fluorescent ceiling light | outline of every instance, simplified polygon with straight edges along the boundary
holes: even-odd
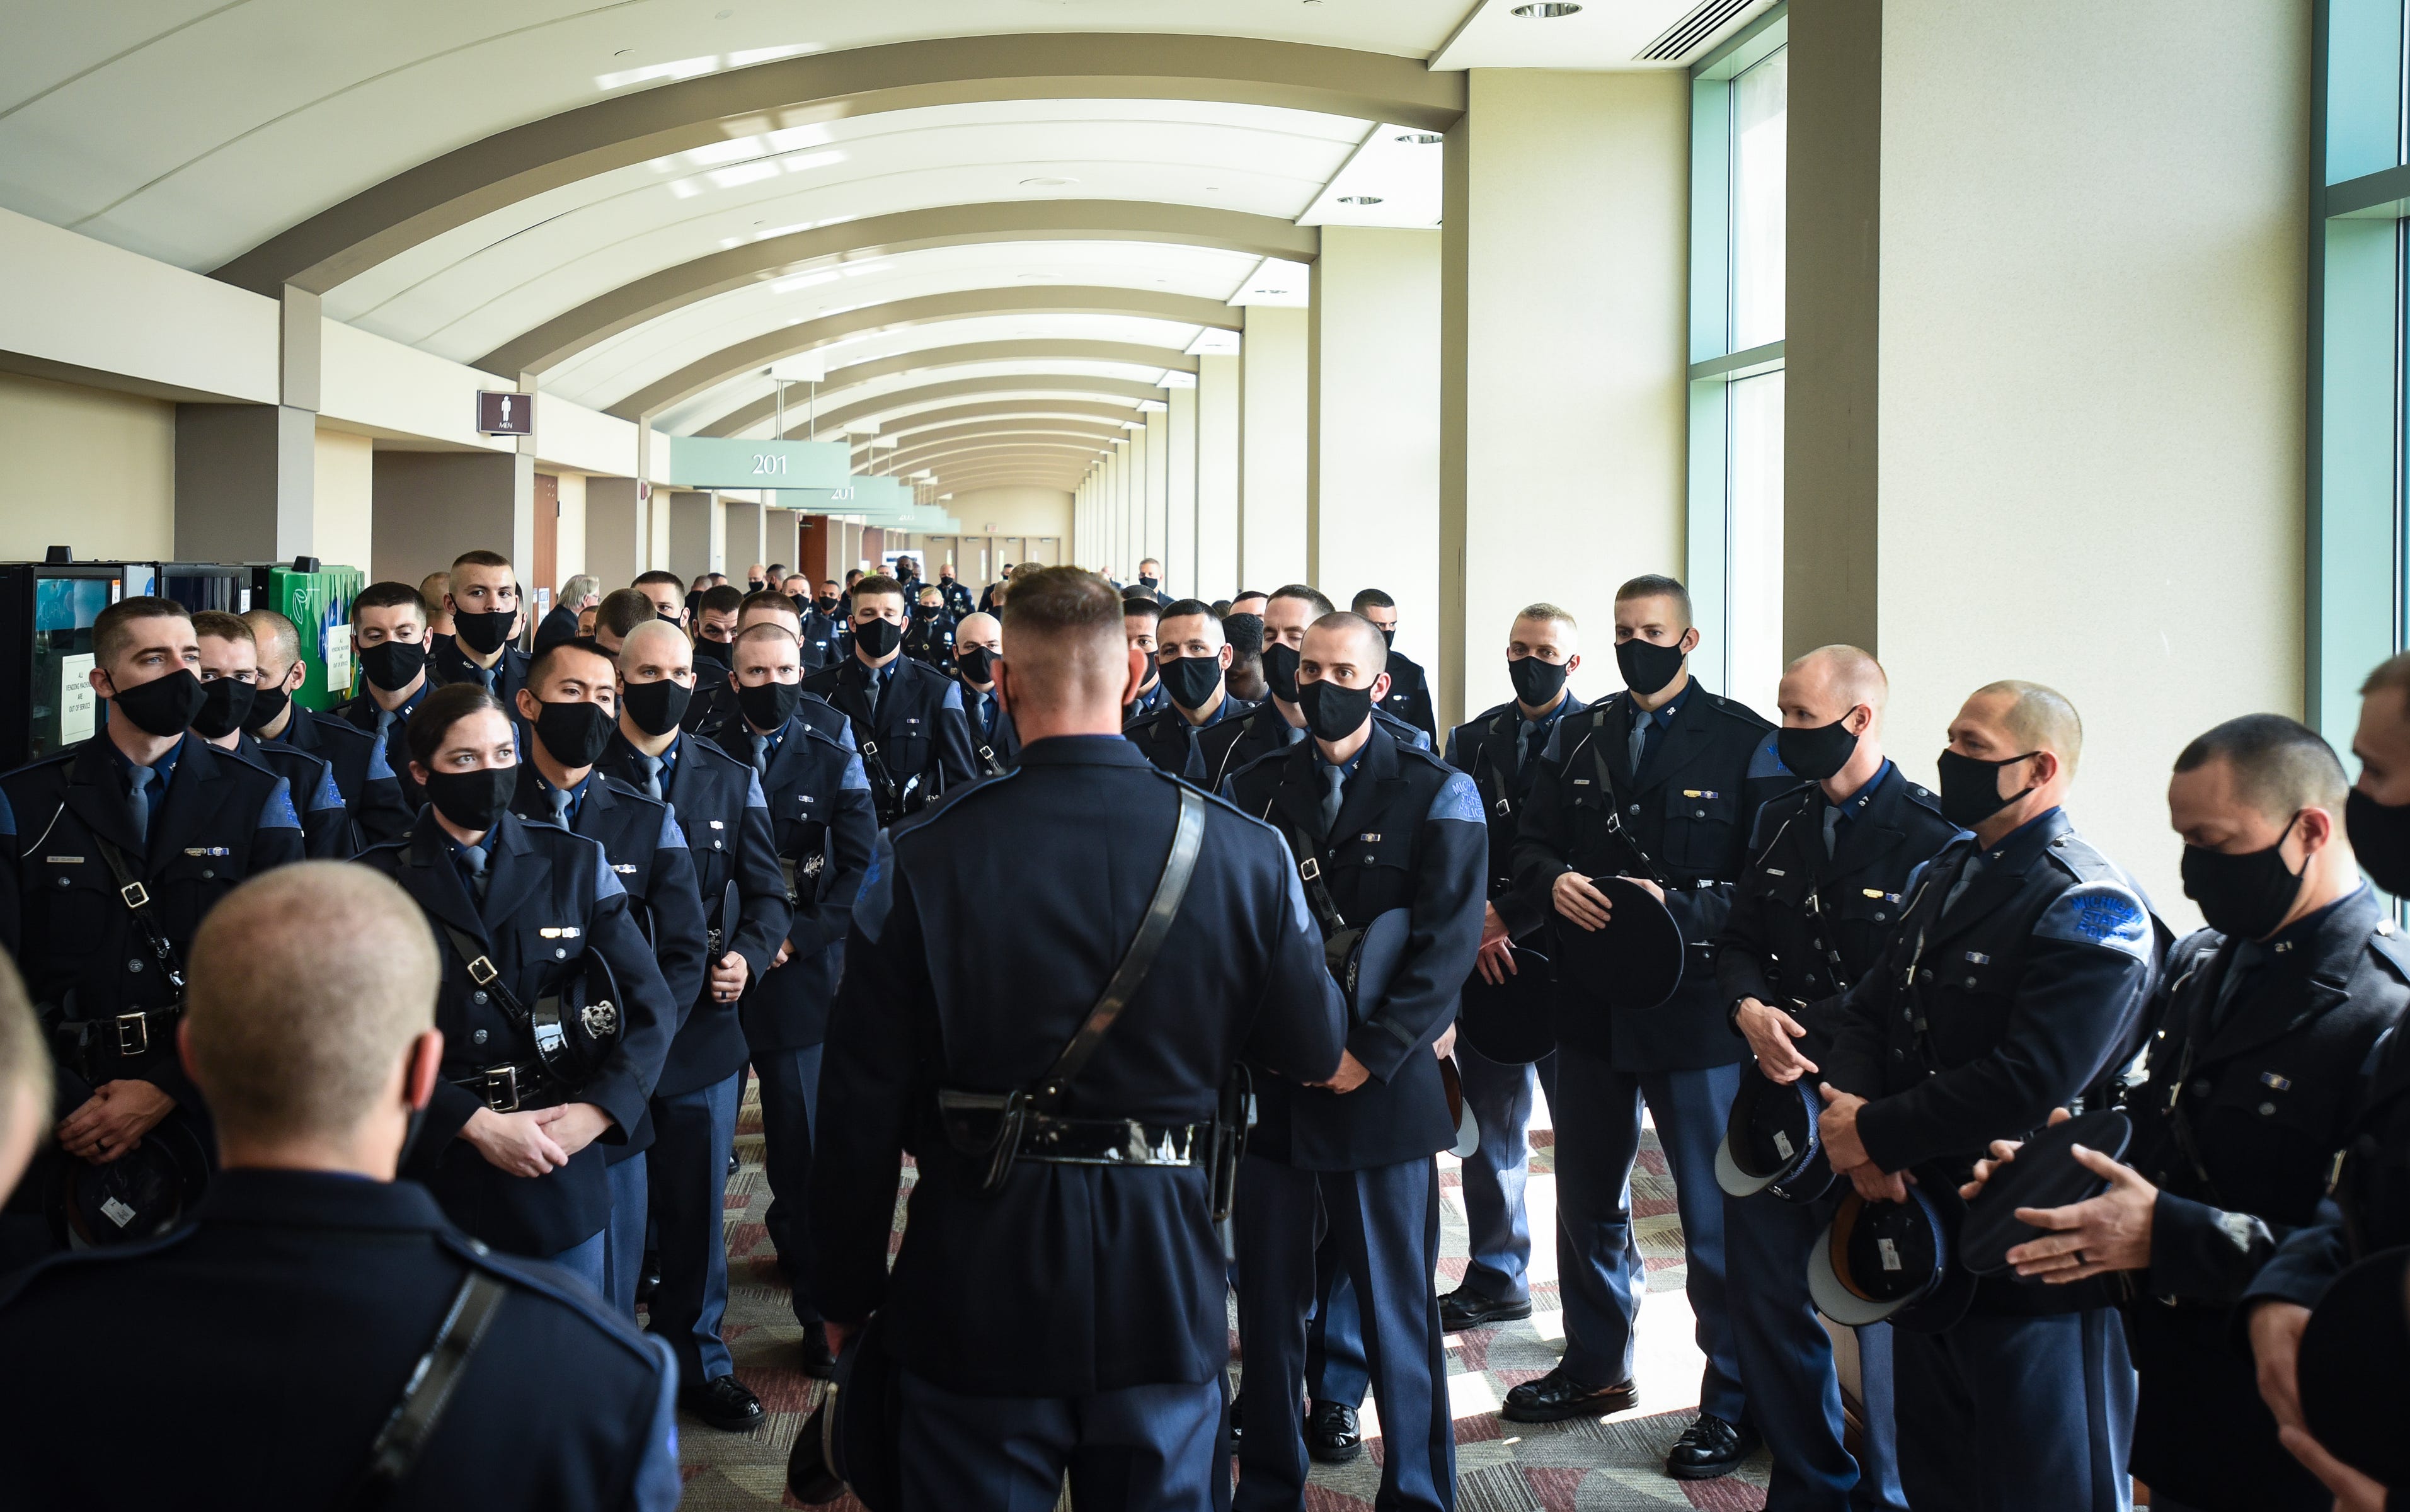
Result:
[[[1539,3],[1525,4],[1514,7],[1511,12],[1513,16],[1523,19],[1556,19],[1567,17],[1579,13],[1584,6],[1572,0],[1539,0]]]

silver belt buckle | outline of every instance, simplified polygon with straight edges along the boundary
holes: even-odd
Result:
[[[1302,880],[1311,881],[1317,880],[1321,874],[1317,858],[1310,856],[1300,862],[1299,867],[1299,876]]]
[[[487,1069],[483,1074],[485,1104],[489,1111],[503,1113],[518,1111],[520,1104],[517,1066],[506,1064]],[[506,1096],[507,1103],[501,1100]]]
[[[150,1046],[146,1011],[136,1011],[117,1014],[114,1021],[117,1034],[119,1054],[129,1058],[146,1054]]]

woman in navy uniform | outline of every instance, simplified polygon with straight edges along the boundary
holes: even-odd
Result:
[[[600,843],[548,825],[529,825],[507,809],[518,779],[515,729],[498,700],[475,683],[456,683],[430,693],[409,725],[412,775],[431,800],[406,839],[367,850],[359,860],[397,880],[428,916],[442,952],[444,972],[437,1022],[445,1036],[443,1071],[407,1174],[426,1182],[455,1223],[501,1250],[561,1262],[600,1291],[610,1194],[599,1141],[623,1142],[639,1123],[677,1018],[651,946],[637,928],[627,894]],[[598,952],[616,978],[621,1038],[584,1086],[562,1086],[544,1070],[530,1029],[506,1008],[503,996],[474,981],[455,930],[524,1011],[582,972],[587,952]]]

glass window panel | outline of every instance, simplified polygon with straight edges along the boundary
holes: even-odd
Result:
[[[1778,371],[1730,384],[1728,391],[1731,458],[1728,470],[1728,603],[1730,689],[1724,691],[1772,720],[1782,665],[1784,372]]]
[[[1787,51],[1784,47],[1741,74],[1733,81],[1732,221],[1733,332],[1731,349],[1739,352],[1783,338],[1785,309],[1787,152]]]

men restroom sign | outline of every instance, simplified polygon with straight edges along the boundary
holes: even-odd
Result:
[[[533,395],[515,392],[478,391],[476,395],[476,429],[479,433],[488,435],[530,435],[532,431]]]

